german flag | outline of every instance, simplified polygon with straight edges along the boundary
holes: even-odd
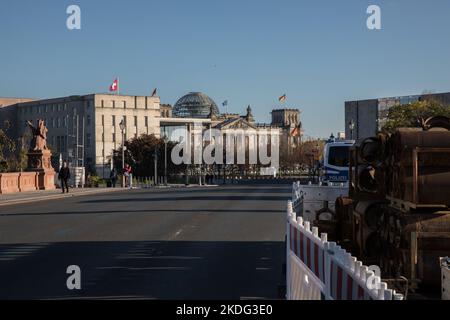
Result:
[[[286,100],[286,94],[285,94],[280,97],[279,98],[279,102],[285,102]]]

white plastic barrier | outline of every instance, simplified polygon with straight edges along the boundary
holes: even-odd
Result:
[[[440,258],[441,266],[442,287],[442,300],[450,300],[450,257]]]
[[[293,207],[292,201],[288,201],[287,211],[287,241],[286,245],[287,255],[287,300],[320,300],[403,300],[402,296],[387,288],[387,284],[381,281],[380,277],[335,243],[327,241],[327,235],[323,234],[319,237],[317,227],[311,228],[310,223],[301,217],[297,219]]]
[[[337,198],[343,196],[348,196],[348,186],[344,186],[343,184],[329,185],[316,184],[302,185],[298,182],[294,182],[293,185],[292,194],[293,210],[297,213],[301,213],[301,215],[305,220],[312,221],[316,220],[316,213],[326,208],[331,212],[335,212],[335,203]],[[327,219],[326,216],[322,216],[325,220],[333,218],[329,214]]]

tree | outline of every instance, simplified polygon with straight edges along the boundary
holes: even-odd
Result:
[[[133,170],[133,174],[138,177],[150,177],[154,175],[154,156],[156,151],[157,157],[157,167],[158,175],[160,176],[164,175],[165,146],[164,140],[158,138],[154,135],[144,134],[125,143],[125,162],[131,166]],[[171,153],[172,149],[176,144],[172,142],[168,142],[167,147],[167,171],[169,175],[183,171],[183,167],[174,165],[171,160]],[[122,168],[122,147],[116,153],[114,160],[114,164],[115,168]],[[121,169],[117,171],[121,173]]]
[[[5,172],[9,170],[9,166],[8,163],[7,158],[11,153],[15,151],[15,145],[14,141],[9,138],[4,130],[0,129],[0,172]]]
[[[450,106],[446,105],[434,100],[427,100],[423,101],[420,101],[404,105],[398,105],[389,109],[387,120],[381,130],[384,133],[394,133],[396,129],[403,127],[420,127],[420,120],[429,118],[435,116],[445,116],[450,118]]]
[[[323,155],[323,152],[326,141],[320,139],[311,140],[305,141],[301,144],[297,153],[298,162],[305,166],[310,166],[321,159]]]

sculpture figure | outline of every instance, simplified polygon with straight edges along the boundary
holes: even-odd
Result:
[[[30,151],[41,151],[48,150],[46,139],[47,139],[47,134],[48,130],[46,126],[45,125],[44,120],[40,119],[38,121],[38,126],[36,127],[29,121],[27,121],[28,126],[32,129],[33,138],[31,142]]]

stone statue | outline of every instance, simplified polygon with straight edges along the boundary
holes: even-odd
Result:
[[[47,146],[47,142],[46,142],[48,130],[43,119],[38,119],[36,128],[29,120],[27,123],[31,130],[33,135],[29,150],[27,154],[28,158],[28,165],[26,171],[29,172],[35,172],[36,190],[55,190],[55,172],[51,163],[51,152]]]
[[[29,121],[27,121],[28,126],[31,128],[33,134],[33,138],[31,142],[30,151],[41,151],[48,150],[46,139],[47,139],[47,134],[48,130],[46,126],[45,125],[44,120],[40,119],[38,121],[38,126],[36,127]]]

